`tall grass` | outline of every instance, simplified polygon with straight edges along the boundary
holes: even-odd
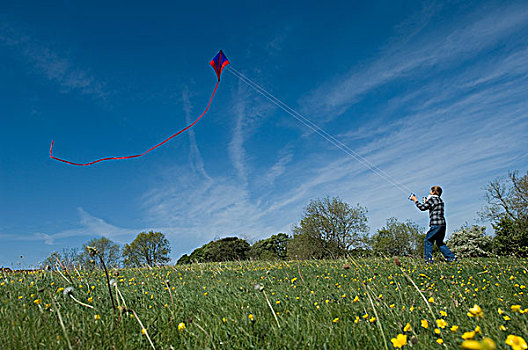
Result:
[[[141,348],[172,349],[391,349],[398,334],[407,335],[405,349],[458,348],[463,342],[462,335],[480,340],[486,337],[492,339],[499,349],[510,347],[504,343],[508,335],[524,336],[528,341],[528,300],[525,289],[528,284],[527,261],[516,259],[473,259],[454,264],[438,263],[430,266],[411,259],[401,259],[401,267],[391,260],[371,258],[351,261],[237,262],[120,270],[111,283],[107,281],[104,271],[80,271],[72,276],[74,283],[67,283],[57,272],[3,273],[0,288],[0,349],[52,349],[63,348],[86,349],[136,349]],[[482,314],[471,314],[470,310],[475,305],[481,306]],[[63,290],[73,287],[72,295],[83,304],[77,303]],[[427,328],[422,327],[424,319],[428,324]]]

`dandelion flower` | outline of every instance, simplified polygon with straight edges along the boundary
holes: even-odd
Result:
[[[513,312],[517,312],[520,311],[521,307],[521,305],[513,305],[512,304],[511,309]]]
[[[524,339],[522,337],[513,335],[510,334],[505,341],[506,344],[510,346],[513,350],[523,350],[528,349],[528,345]]]
[[[438,327],[443,329],[447,326],[447,322],[443,319],[437,319],[436,322]]]
[[[186,327],[185,323],[184,322],[180,322],[178,325],[178,329],[179,331],[183,331]]]
[[[404,332],[407,332],[411,330],[411,326],[410,323],[407,323],[403,329]]]
[[[453,332],[457,332],[457,331],[459,327],[460,326],[454,325],[449,329]]]
[[[444,339],[440,338],[436,340],[437,343],[441,345],[445,342],[442,340]]]
[[[73,292],[74,288],[70,286],[68,287],[63,289],[63,296],[68,296],[72,294],[73,294]]]
[[[250,321],[254,321],[254,315],[253,314],[249,314],[248,317],[248,318]]]
[[[427,329],[429,325],[428,326],[428,321],[424,319],[425,320],[421,320],[421,327],[425,328]]]
[[[407,344],[407,335],[399,334],[398,334],[396,338],[392,338],[391,341],[393,345],[394,348],[401,348],[405,345]]]
[[[470,332],[466,332],[462,335],[462,339],[467,340],[473,339],[475,336],[476,332],[474,331],[468,331]]]
[[[99,314],[95,314],[97,315],[94,315],[94,320],[96,320],[96,321],[101,319],[101,316]]]
[[[434,303],[435,301],[433,297],[430,297],[428,300],[429,303]]]
[[[337,323],[339,320],[339,318],[335,318],[333,321],[333,323]]]
[[[482,348],[482,347],[480,342],[475,340],[466,340],[461,344],[461,348],[467,350],[481,350]]]
[[[481,308],[479,305],[475,304],[472,308],[470,308],[468,313],[466,314],[470,317],[475,317],[479,318],[483,316],[483,313]]]

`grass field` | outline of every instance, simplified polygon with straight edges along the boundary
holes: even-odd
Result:
[[[391,349],[397,347],[420,349],[457,349],[463,344],[469,348],[496,349],[524,348],[522,342],[528,339],[528,299],[526,293],[528,282],[527,259],[485,259],[465,260],[456,264],[437,263],[429,266],[413,259],[401,259],[401,266],[391,259],[369,259],[351,260],[274,262],[238,262],[110,271],[112,299],[104,271],[35,272],[15,273],[2,273],[0,292],[0,329],[2,349],[55,349],[59,348],[102,349],[186,349]]]

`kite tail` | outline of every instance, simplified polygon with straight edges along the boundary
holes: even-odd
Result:
[[[96,163],[108,160],[119,160],[135,158],[143,156],[148,153],[169,141],[169,140],[191,128],[195,124],[205,115],[210,106],[219,84],[221,80],[218,80],[206,108],[194,122],[184,128],[163,141],[140,154],[132,155],[128,156],[114,157],[107,157],[95,160],[91,162],[85,163],[79,163],[73,162],[53,156],[52,154],[54,141],[52,139],[50,150],[50,158],[58,161],[66,163],[71,165],[82,166],[87,166],[92,165]]]

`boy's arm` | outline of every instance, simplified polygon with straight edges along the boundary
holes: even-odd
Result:
[[[424,211],[429,210],[432,206],[432,201],[430,200],[425,201],[427,202],[421,203],[417,200],[416,199],[415,203],[418,209],[422,211]]]

